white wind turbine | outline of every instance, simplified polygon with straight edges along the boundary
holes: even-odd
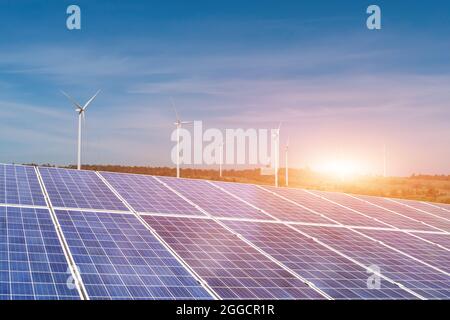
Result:
[[[223,165],[223,155],[224,143],[222,142],[219,147],[219,175],[221,179],[223,175],[222,169]]]
[[[77,169],[80,170],[81,168],[81,154],[82,132],[82,122],[85,118],[85,112],[87,108],[92,102],[96,97],[99,94],[100,90],[98,90],[95,94],[94,96],[93,96],[82,106],[76,101],[66,93],[64,91],[60,91],[75,105],[76,109],[75,110],[78,114],[79,119],[78,120],[78,146],[77,165]]]
[[[289,184],[289,180],[288,164],[288,160],[289,142],[289,138],[288,136],[287,142],[285,148],[285,184],[287,188]]]
[[[275,187],[278,187],[279,185],[278,180],[279,160],[280,137],[280,131],[281,123],[280,121],[278,128],[273,131],[272,132],[272,136],[274,145],[275,157]]]
[[[176,172],[177,178],[180,178],[180,132],[179,132],[182,127],[182,125],[192,123],[192,121],[181,121],[179,117],[178,113],[174,105],[173,100],[171,100],[172,104],[176,117],[176,122],[174,123],[176,127],[177,143],[177,155]]]

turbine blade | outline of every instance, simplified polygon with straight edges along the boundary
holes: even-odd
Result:
[[[72,102],[77,108],[78,109],[82,109],[81,105],[77,102],[70,96],[65,92],[61,90],[60,91],[61,93],[68,98],[68,100]]]
[[[86,103],[82,109],[84,110],[82,111],[86,110],[86,109],[89,105],[97,96],[100,92],[102,90],[98,90],[95,94],[95,95],[90,98]]]

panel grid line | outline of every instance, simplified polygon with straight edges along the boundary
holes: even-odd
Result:
[[[161,244],[163,246],[175,257],[178,261],[205,289],[214,299],[218,299],[219,295],[194,271],[166,242],[160,236],[142,217],[138,214],[135,210],[120,194],[106,179],[106,178],[102,176],[100,172],[95,172],[99,177],[107,186],[122,202],[139,221]]]
[[[373,272],[369,267],[345,254],[337,250],[323,242],[319,240],[315,237],[313,237],[308,234],[301,231],[293,226],[294,225],[284,223],[281,219],[276,218],[276,219],[290,228],[315,241],[333,251],[355,263],[363,267],[367,270]],[[375,272],[379,277],[385,279],[393,284],[394,284],[407,291],[413,295],[421,299],[426,299],[419,294],[408,288],[402,284],[382,274]],[[216,187],[220,188],[224,191],[234,196],[235,198],[245,202],[245,200],[235,195],[227,190],[223,189],[219,186],[216,185]],[[350,230],[348,227],[336,221],[336,223],[340,225],[344,228]],[[316,212],[304,206],[304,208],[314,213]],[[268,192],[273,192],[266,189],[261,187]],[[281,194],[280,197],[285,198]],[[212,181],[211,184],[215,185]],[[292,202],[295,203],[297,202]]]

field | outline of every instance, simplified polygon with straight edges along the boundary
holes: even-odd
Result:
[[[365,176],[356,177],[349,179],[341,179],[317,173],[307,169],[302,170],[289,170],[289,186],[301,188],[327,191],[331,191],[397,198],[427,201],[433,202],[450,203],[450,175],[413,175],[409,177],[393,177]],[[182,169],[182,177],[215,180],[219,180],[267,185],[273,185],[274,176],[261,176],[259,169],[243,170],[225,170],[221,179],[217,170],[190,169]],[[175,176],[175,169],[164,167],[134,167],[110,165],[86,165],[82,169],[93,170],[169,176]],[[285,186],[284,171],[282,168],[279,175],[280,179],[280,186]],[[74,168],[74,166],[69,166],[69,168]]]

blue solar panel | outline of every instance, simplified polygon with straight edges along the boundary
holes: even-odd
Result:
[[[0,203],[7,204],[38,206],[46,206],[46,202],[39,183],[34,167],[13,165],[6,165],[0,164]]]
[[[222,217],[242,218],[261,219],[273,220],[271,217],[252,207],[242,202],[213,186],[205,181],[189,179],[179,179],[168,177],[161,177],[159,178],[172,188],[199,206],[213,216]]]
[[[444,218],[439,217],[430,215],[413,208],[397,203],[396,203],[384,198],[368,196],[357,196],[357,197],[366,201],[373,204],[381,207],[410,217],[423,222],[447,232],[450,232],[450,221]]]
[[[450,234],[445,234],[427,233],[413,233],[420,237],[429,241],[433,242],[433,243],[441,245],[448,249],[450,249]]]
[[[419,262],[395,251],[372,240],[358,234],[346,228],[306,226],[295,225],[294,227],[312,236],[361,263],[368,266],[375,265],[380,268],[381,274],[401,284],[428,299],[447,299],[450,295],[450,278],[446,275]]]
[[[151,176],[142,175],[120,174],[101,172],[102,175],[113,187],[130,205],[135,211],[143,213],[157,213],[176,214],[199,215],[205,215],[188,202],[183,199],[155,179]]]
[[[395,201],[417,209],[425,211],[437,216],[441,217],[445,219],[450,219],[450,212],[446,211],[443,207],[437,206],[435,205],[437,204],[431,204],[424,202],[408,200],[399,199],[395,199]]]
[[[96,209],[128,211],[126,207],[101,180],[94,171],[86,171],[62,169],[50,168],[39,168],[39,170],[52,203],[53,207],[64,208]]]
[[[323,299],[323,296],[290,273],[224,228],[213,220],[199,218],[195,219],[191,218],[169,217],[145,216],[144,218],[184,261],[200,275],[219,296],[225,299]]]
[[[80,299],[79,293],[76,288],[68,286],[71,276],[66,259],[49,212],[47,209],[0,207],[0,300],[9,299]]]
[[[440,269],[450,273],[450,255],[449,251],[435,245],[429,243],[406,233],[402,232],[379,230],[359,230],[363,233],[373,238],[383,242],[410,255],[423,261]],[[420,237],[422,235],[418,234],[416,235]],[[450,237],[449,233],[448,237]]]
[[[352,209],[377,219],[386,223],[385,228],[395,227],[400,229],[404,229],[428,231],[436,231],[436,229],[426,225],[421,222],[411,218],[411,217],[399,215],[377,207],[366,202],[345,194],[332,192],[324,192],[312,191],[321,196]]]
[[[57,210],[56,213],[62,229],[89,296],[92,299],[212,299],[210,295],[164,246],[156,239],[134,215],[130,214],[82,212]]]
[[[333,224],[333,222],[323,218],[301,207],[291,203],[253,185],[219,182],[215,182],[213,183],[219,186],[249,203],[282,220],[305,222],[310,223]]]
[[[330,202],[322,199],[305,191],[300,189],[282,188],[272,188],[273,191],[297,203],[324,215],[325,216],[345,225],[356,226],[362,226],[386,228],[387,226],[374,220]]]
[[[358,265],[346,258],[292,229],[282,224],[247,222],[239,221],[224,221],[225,224],[282,263],[312,283],[335,299],[414,299],[414,296],[396,285],[384,280],[383,285],[379,288],[368,289],[367,285],[368,273],[366,268]]]

